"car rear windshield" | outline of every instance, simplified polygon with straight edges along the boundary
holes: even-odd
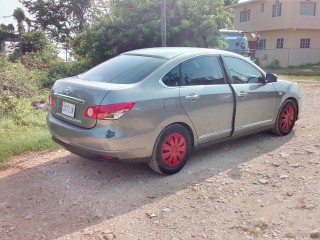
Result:
[[[81,79],[91,81],[95,81],[109,83],[127,84],[136,83],[142,80],[163,64],[164,64],[166,60],[158,58],[142,56],[128,55],[120,55],[105,62],[91,69],[78,77]]]

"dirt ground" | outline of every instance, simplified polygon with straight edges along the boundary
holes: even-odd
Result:
[[[167,239],[171,240],[196,239],[236,240],[247,239],[320,239],[320,83],[299,83],[304,97],[303,112],[292,133],[284,137],[277,137],[267,132],[257,134],[207,148],[193,153],[185,168],[178,174],[166,177],[157,175],[144,165],[113,165],[88,161],[62,150],[56,152],[31,154],[17,157],[8,169],[0,172],[0,239],[20,240],[55,239],[61,240],[72,239],[105,239]]]

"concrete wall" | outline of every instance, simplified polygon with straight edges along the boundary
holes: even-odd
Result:
[[[266,39],[266,50],[256,50],[256,57],[259,58],[261,66],[266,66],[278,62],[281,67],[293,66],[297,66],[309,63],[315,64],[320,62],[320,30],[277,30],[273,31],[267,31],[259,33],[261,39]],[[300,48],[300,40],[303,38],[310,38],[310,48]],[[278,38],[284,38],[284,49],[276,49],[276,43]]]
[[[256,56],[259,60],[261,66],[263,67],[273,65],[277,65],[281,67],[296,66],[298,66],[306,64],[319,64],[320,62],[320,48],[314,49],[309,48],[311,49],[277,49],[261,50],[257,50],[256,52]]]
[[[266,31],[259,32],[260,39],[266,39],[266,49],[275,49],[276,47],[277,39],[279,38],[283,38],[284,40],[284,48],[300,48],[300,40],[303,39],[310,38],[310,48],[320,48],[320,30],[295,30],[290,29],[286,30],[282,30]],[[319,24],[320,26],[320,21]]]

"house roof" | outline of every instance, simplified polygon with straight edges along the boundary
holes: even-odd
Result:
[[[248,0],[243,2],[242,2],[228,6],[228,8],[234,8],[248,5],[255,2],[260,2],[264,0]]]

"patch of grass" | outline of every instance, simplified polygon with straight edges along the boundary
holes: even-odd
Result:
[[[12,124],[10,120],[5,121],[0,123],[0,124],[5,126],[7,128],[1,128],[0,131],[1,138],[0,145],[0,168],[4,167],[6,162],[10,159],[10,157],[22,154],[28,152],[46,150],[53,150],[58,148],[58,145],[51,140],[51,136],[49,132],[46,127],[20,127],[14,124]]]
[[[288,75],[280,75],[282,74],[278,75],[278,78],[281,79],[293,81],[320,81],[320,76],[304,76]]]
[[[51,136],[47,128],[45,117],[47,112],[34,109],[31,105],[32,99],[23,99],[7,98],[8,97],[0,99],[3,100],[0,115],[0,168],[4,167],[6,162],[13,156],[33,151],[50,150],[57,149],[58,145],[51,140]]]
[[[296,71],[301,71],[303,72],[314,71],[313,67],[315,66],[319,66],[320,64],[320,63],[318,64],[308,64],[297,66],[289,66],[288,68],[284,68],[273,66],[268,66],[264,68],[267,70],[279,70]]]
[[[264,70],[267,72],[273,72],[279,74],[285,75],[302,76],[309,76],[316,77],[320,76],[320,69],[318,68],[313,68],[316,66],[320,66],[320,62],[319,64],[308,64],[295,67],[289,66],[291,67],[286,68],[282,68],[278,67],[270,66],[265,67]]]

